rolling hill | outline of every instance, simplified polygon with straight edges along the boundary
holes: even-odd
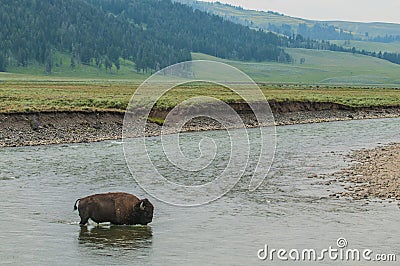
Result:
[[[375,22],[370,23],[339,21],[320,21],[310,20],[288,16],[271,11],[265,12],[263,11],[249,10],[217,2],[212,3],[193,0],[174,0],[191,6],[197,9],[221,16],[228,20],[255,28],[259,28],[272,31],[290,36],[294,33],[298,33],[306,37],[325,40],[344,39],[351,39],[370,40],[377,37],[394,36],[400,40],[400,24]]]

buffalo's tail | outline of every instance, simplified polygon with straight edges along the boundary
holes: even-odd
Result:
[[[74,211],[77,210],[77,204],[80,199],[77,199],[74,205]]]

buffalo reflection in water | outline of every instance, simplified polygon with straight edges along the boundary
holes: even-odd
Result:
[[[97,249],[118,248],[122,248],[125,250],[132,250],[136,249],[147,248],[151,246],[152,238],[152,231],[151,227],[147,226],[97,226],[93,227],[89,226],[81,226],[79,237],[79,243],[84,245],[94,247]]]

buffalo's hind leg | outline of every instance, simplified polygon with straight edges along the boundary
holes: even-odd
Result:
[[[85,200],[81,200],[79,203],[78,208],[79,215],[81,219],[80,223],[78,224],[83,225],[87,224],[90,217],[89,209],[86,201]]]
[[[81,216],[81,220],[79,224],[82,225],[84,225],[88,223],[89,217]]]
[[[83,225],[87,224],[90,217],[90,215],[88,213],[87,209],[83,208],[79,208],[79,215],[81,219],[80,223],[78,224]]]

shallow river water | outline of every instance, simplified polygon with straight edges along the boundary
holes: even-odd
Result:
[[[9,148],[0,148],[0,264],[25,265],[272,265],[291,264],[275,257],[260,261],[257,254],[262,248],[293,250],[314,249],[318,252],[329,247],[338,248],[336,241],[341,237],[346,239],[348,249],[370,249],[375,253],[397,254],[397,262],[385,263],[393,266],[400,262],[400,210],[395,203],[358,201],[330,198],[329,194],[344,189],[339,185],[326,186],[321,180],[307,177],[314,174],[330,173],[346,166],[345,155],[352,150],[373,147],[400,140],[400,119],[381,119],[287,126],[277,127],[277,148],[274,162],[268,176],[256,191],[250,192],[242,181],[228,193],[218,200],[199,207],[177,207],[162,202],[148,195],[136,184],[127,167],[120,142],[108,141],[98,143]],[[123,191],[135,194],[140,198],[148,197],[155,207],[154,221],[148,226],[80,226],[78,213],[72,211],[75,200],[86,195],[110,191]],[[223,131],[185,133],[187,139],[201,138],[205,134],[223,143],[226,139]],[[319,264],[325,265],[343,265],[343,259],[330,259],[327,255]],[[362,260],[349,262],[345,265],[373,265]],[[295,263],[309,266],[309,261]],[[215,159],[224,161],[223,155]]]

